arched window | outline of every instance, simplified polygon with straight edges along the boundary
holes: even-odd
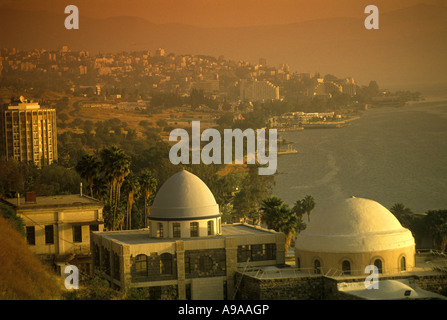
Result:
[[[209,220],[207,223],[208,236],[209,235],[214,235],[214,224],[213,220]]]
[[[159,238],[163,238],[164,229],[163,228],[163,223],[158,223],[157,236]]]
[[[135,274],[138,276],[146,276],[148,275],[147,264],[147,256],[144,254],[140,254],[136,256],[135,261]]]
[[[169,253],[164,253],[159,257],[161,257],[160,262],[160,274],[172,274],[172,255]]]
[[[402,271],[406,271],[406,260],[405,256],[402,256],[400,260],[400,270]]]
[[[351,273],[351,266],[350,261],[346,260],[345,259],[342,263],[342,270],[344,275],[350,275]]]
[[[190,225],[190,236],[193,237],[198,237],[199,235],[199,226],[198,222],[191,222]]]
[[[315,259],[314,262],[314,273],[317,274],[321,274],[321,262],[317,259]]]
[[[374,266],[376,266],[378,270],[378,273],[382,273],[383,272],[382,265],[382,260],[380,259],[376,259],[374,262]]]

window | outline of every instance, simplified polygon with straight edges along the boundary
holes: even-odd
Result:
[[[238,250],[237,254],[238,258],[237,261],[240,262],[245,262],[250,258],[251,254],[250,246],[248,245],[240,245],[239,247],[238,245]]]
[[[160,273],[163,274],[172,274],[172,255],[169,253],[164,253],[161,255],[160,266]]]
[[[99,224],[93,224],[89,226],[90,230],[90,232],[99,231]]]
[[[268,243],[270,244],[265,244],[263,245],[264,257],[267,260],[272,260],[276,259],[276,244],[272,243]]]
[[[203,272],[207,272],[211,271],[211,270],[213,266],[213,261],[211,257],[209,256],[201,256],[199,262],[199,270]]]
[[[402,256],[400,260],[400,270],[402,271],[406,271],[406,260],[404,256]]]
[[[214,235],[214,225],[213,220],[209,220],[207,223],[208,236],[209,235]]]
[[[53,225],[46,225],[45,228],[45,244],[54,244],[54,230]]]
[[[26,235],[27,243],[30,245],[35,245],[35,227],[33,226],[27,226],[26,229]]]
[[[181,234],[180,223],[174,223],[173,226],[173,237],[176,238],[180,238],[181,236]]]
[[[344,275],[350,275],[351,273],[351,266],[349,261],[348,260],[344,260],[342,263],[342,270]]]
[[[314,273],[317,274],[321,274],[321,264],[319,260],[317,259],[315,260],[314,261]]]
[[[76,226],[73,226],[73,242],[82,242],[82,226],[80,225]]]
[[[199,235],[199,227],[198,222],[191,222],[190,225],[190,236],[193,237],[198,237]]]
[[[158,223],[157,236],[159,238],[163,238],[163,225],[162,223]]]
[[[185,274],[190,274],[191,272],[191,266],[190,262],[191,258],[189,257],[185,257]]]
[[[136,256],[135,261],[135,274],[138,276],[147,276],[148,273],[147,268],[147,256],[143,254],[140,254]]]
[[[378,259],[377,258],[374,262],[374,266],[376,266],[378,270],[378,273],[382,273],[383,269],[382,271],[382,260]]]
[[[297,257],[296,260],[296,267],[300,272],[301,266],[301,261],[299,257]]]

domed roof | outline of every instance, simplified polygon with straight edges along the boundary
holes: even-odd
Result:
[[[183,169],[169,178],[162,186],[158,192],[151,207],[151,212],[148,219],[157,220],[187,220],[202,219],[220,216],[219,208],[211,191],[202,180],[195,175]]]
[[[297,236],[296,245],[297,249],[309,251],[330,252],[357,252],[376,251],[392,249],[414,245],[414,239],[409,229],[403,228],[395,216],[387,209],[377,202],[367,199],[352,197],[340,201],[319,211],[317,209],[311,216],[311,220],[304,231]]]

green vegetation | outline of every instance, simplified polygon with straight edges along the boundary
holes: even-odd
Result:
[[[424,214],[414,214],[410,208],[407,208],[403,203],[396,203],[389,209],[391,211],[403,226],[411,230],[415,239],[417,244],[425,243],[424,240],[427,240],[431,242],[432,247],[443,252],[447,250],[447,210],[429,210]]]
[[[277,197],[270,197],[262,201],[261,210],[261,219],[267,226],[267,228],[276,230],[284,233],[286,237],[285,246],[285,252],[287,253],[289,249],[294,235],[305,229],[306,225],[302,220],[302,218],[292,209],[279,198]]]

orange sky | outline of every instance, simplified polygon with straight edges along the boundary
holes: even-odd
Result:
[[[290,23],[301,21],[333,17],[364,17],[364,8],[370,4],[377,5],[381,13],[419,3],[442,5],[446,5],[444,0],[312,0],[0,0],[0,4],[19,9],[30,10],[43,10],[63,13],[65,6],[71,4],[77,5],[81,14],[90,17],[103,18],[120,15],[135,16],[142,17],[156,23],[181,23],[199,26],[211,27],[234,26],[241,26]]]

